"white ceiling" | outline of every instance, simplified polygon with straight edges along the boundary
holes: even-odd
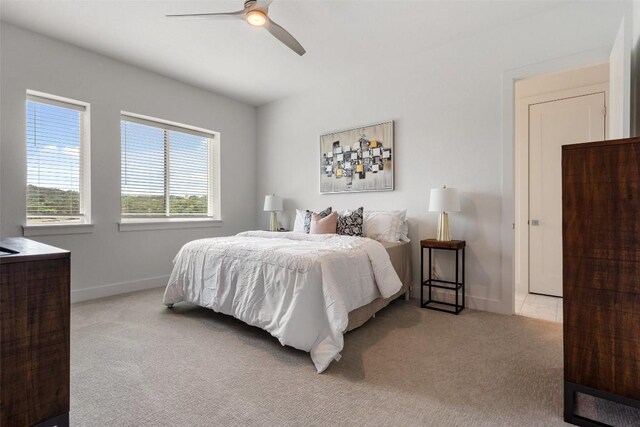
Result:
[[[241,21],[175,20],[165,18],[165,14],[218,12],[242,9],[243,0],[191,1],[78,0],[72,1],[2,0],[0,12],[2,20],[100,53],[173,78],[256,105],[262,104],[292,95],[314,86],[329,85],[375,71],[376,63],[396,64],[400,66],[418,52],[557,7],[562,2],[538,1],[420,1],[416,0],[360,1],[305,1],[276,0],[271,4],[270,17],[295,36],[307,50],[307,55],[300,57],[281,44],[263,29],[250,27]]]

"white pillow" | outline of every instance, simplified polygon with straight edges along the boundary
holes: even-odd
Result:
[[[297,232],[304,233],[304,223],[306,212],[306,210],[304,210],[296,209],[296,216],[293,229],[293,232]]]
[[[363,232],[364,236],[378,241],[391,242],[408,241],[408,226],[406,223],[406,209],[399,211],[364,211],[364,217]]]
[[[410,240],[408,236],[409,229],[407,220],[405,219],[401,227],[399,238],[400,241],[405,242],[410,242]]]

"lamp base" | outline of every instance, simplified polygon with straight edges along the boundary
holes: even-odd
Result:
[[[441,212],[439,216],[437,232],[437,241],[451,241],[451,236],[448,218],[448,214],[445,212]]]
[[[277,213],[274,211],[271,212],[270,221],[270,231],[274,232],[279,230],[277,217]]]

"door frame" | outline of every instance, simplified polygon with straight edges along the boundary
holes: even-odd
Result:
[[[516,100],[515,135],[515,250],[515,260],[517,267],[515,273],[515,294],[522,293],[530,293],[530,275],[529,266],[530,262],[529,221],[529,198],[530,194],[529,167],[529,107],[533,105],[600,93],[604,93],[605,106],[608,110],[609,102],[609,82],[603,82],[525,97]],[[605,115],[605,139],[608,138],[609,127]]]

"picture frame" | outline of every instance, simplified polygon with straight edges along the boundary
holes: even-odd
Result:
[[[326,133],[319,137],[319,157],[320,165],[319,188],[321,194],[382,191],[394,191],[394,159],[395,155],[394,140],[394,121],[387,121],[379,123]]]

